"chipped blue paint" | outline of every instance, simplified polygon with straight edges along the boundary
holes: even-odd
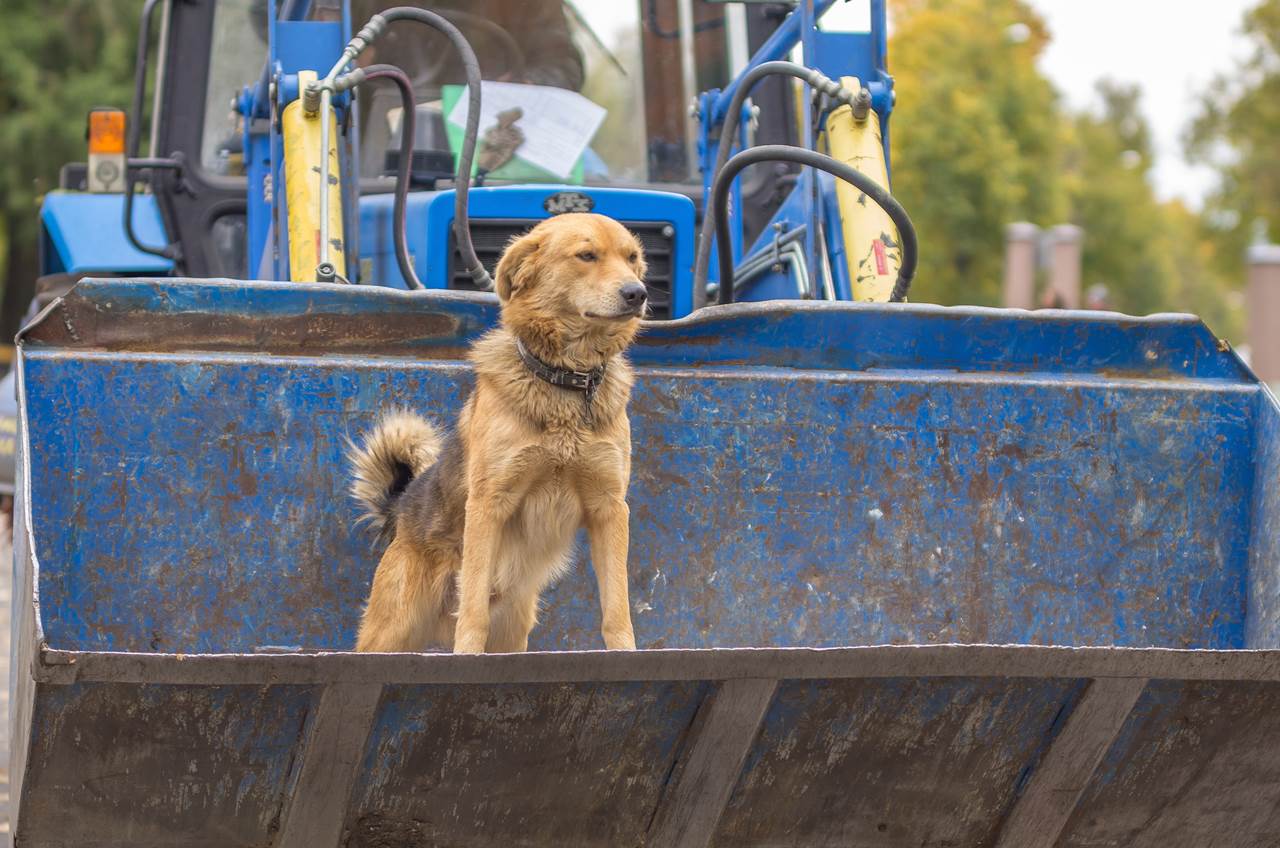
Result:
[[[1280,646],[1280,533],[1277,529],[1280,525],[1280,409],[1269,389],[1263,389],[1257,396],[1254,468],[1256,473],[1250,535],[1254,541],[1250,548],[1247,622],[1248,622],[1247,644],[1254,646]]]
[[[1280,647],[1280,544],[1273,529],[1280,503],[1280,411],[1246,368],[1194,319],[793,302],[707,310],[690,319],[648,326],[634,353],[631,591],[638,642],[646,648],[976,643],[1236,649]],[[497,319],[492,297],[319,286],[99,281],[84,283],[22,343],[30,475],[42,634],[53,650],[248,653],[265,646],[348,648],[377,557],[346,498],[342,446],[389,405],[409,405],[451,421],[471,385],[464,348]],[[399,685],[391,675],[373,717],[344,821],[351,845],[418,844],[465,831],[479,844],[638,844],[676,780],[715,679]],[[990,843],[1089,684],[1076,676],[869,678],[795,680],[781,679],[713,844]],[[172,845],[236,816],[216,844],[269,845],[287,810],[323,686],[245,686],[74,682],[76,666],[43,667],[37,653],[14,664],[51,675],[29,686],[35,717],[17,722],[33,750],[18,753],[24,838],[63,838],[67,798],[101,834],[147,825],[135,844]],[[1245,844],[1267,844],[1280,794],[1273,759],[1280,683],[1154,681],[1106,755],[1061,845],[1142,844],[1133,834],[1189,834],[1210,845],[1209,823]],[[600,647],[594,583],[582,564],[550,593],[531,646],[545,651]],[[1238,759],[1256,776],[1245,814],[1222,799]],[[136,749],[149,782],[111,783]],[[107,725],[118,733],[85,755],[83,734]],[[77,768],[99,790],[86,794],[67,777]],[[184,737],[198,766],[172,753]]]
[[[1229,492],[1231,481],[1250,474],[1248,456],[1222,447],[1248,440],[1248,392],[1224,392],[1222,410],[1206,413],[1207,390],[1076,386],[1065,394],[1098,428],[1071,436],[1049,411],[1052,389],[1044,385],[852,379],[833,385],[787,377],[674,378],[644,373],[634,403],[644,413],[671,403],[689,425],[671,430],[660,417],[636,416],[632,590],[641,632],[653,646],[855,644],[902,641],[1090,642],[1228,647],[1242,643],[1247,502]],[[54,646],[121,650],[241,651],[272,643],[345,648],[376,554],[350,528],[341,455],[344,437],[358,433],[384,403],[408,403],[450,415],[464,397],[467,375],[459,364],[355,368],[321,361],[261,364],[237,356],[198,364],[175,357],[81,355],[74,360],[38,352],[29,359],[30,374],[60,390],[32,400],[32,411],[56,419],[55,407],[83,410],[40,433],[48,497],[35,498],[37,529],[62,549],[42,572],[46,632]],[[579,574],[552,596],[569,602],[566,616],[546,615],[545,647],[593,647],[595,610],[590,584]],[[91,401],[121,384],[147,393],[171,383],[170,401],[149,418]],[[1089,506],[1071,522],[1053,526],[1061,504],[1104,487],[1125,498]],[[1040,437],[1012,433],[991,421],[1038,418],[1055,423]],[[670,498],[689,505],[707,520],[671,532]],[[840,415],[855,405],[867,410],[859,434],[840,435]],[[1159,450],[1170,439],[1184,440],[1196,461]],[[724,491],[751,491],[752,501],[716,503]],[[264,585],[280,598],[271,615],[261,605]],[[209,409],[209,397],[238,398],[237,405]],[[1195,510],[1195,497],[1214,499],[1216,510]],[[1136,454],[1150,454],[1139,469],[1125,463]],[[1098,552],[1089,572],[1078,569],[1089,552]],[[215,540],[211,549],[191,544],[192,536]],[[718,411],[740,409],[732,422]],[[767,615],[737,616],[744,607]]]
[[[689,372],[646,366],[634,392],[631,586],[639,642],[654,648],[957,642],[1244,647],[1256,388],[1213,381],[1057,380],[976,375],[824,373],[752,368]],[[378,552],[352,526],[342,449],[388,405],[409,405],[451,421],[470,384],[465,366],[455,361],[272,359],[234,355],[113,354],[32,350],[27,359],[31,415],[47,424],[34,432],[35,527],[46,557],[41,579],[45,634],[56,648],[245,652],[264,645],[348,648]],[[578,570],[553,591],[533,644],[548,650],[599,646],[594,582]],[[121,393],[166,399],[148,417],[99,399]]]

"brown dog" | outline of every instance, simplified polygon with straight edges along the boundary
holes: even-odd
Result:
[[[621,354],[634,337],[645,309],[644,260],[638,240],[616,221],[595,214],[567,214],[547,219],[509,245],[496,270],[496,289],[502,305],[501,326],[478,341],[470,353],[477,381],[452,433],[443,438],[433,425],[412,413],[391,413],[352,451],[353,493],[383,537],[391,540],[378,566],[359,632],[357,651],[417,651],[433,643],[463,653],[524,651],[537,616],[540,592],[567,569],[575,532],[586,525],[599,589],[604,642],[609,649],[635,649],[628,598],[627,563],[629,510],[625,500],[630,470],[630,428],[626,410],[633,373]]]

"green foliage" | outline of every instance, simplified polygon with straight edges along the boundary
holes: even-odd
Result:
[[[1051,34],[1025,0],[895,0],[891,63],[901,97],[892,122],[895,192],[910,210],[920,232],[923,256],[914,298],[943,303],[999,303],[1005,225],[1022,219],[1046,226],[1068,221],[1086,228],[1083,286],[1106,285],[1113,307],[1134,313],[1178,309],[1202,313],[1219,332],[1235,337],[1241,323],[1236,283],[1243,278],[1242,249],[1263,227],[1280,240],[1280,0],[1262,0],[1244,23],[1254,49],[1237,70],[1215,80],[1186,139],[1190,155],[1216,166],[1222,178],[1203,218],[1176,204],[1161,204],[1150,187],[1151,143],[1134,88],[1111,84],[1100,86],[1100,109],[1082,114],[1068,114],[1036,63]],[[0,253],[33,255],[39,199],[56,181],[60,165],[84,158],[84,115],[95,105],[128,105],[141,0],[6,0],[0,47],[8,58],[0,101]],[[598,142],[626,162],[644,154],[626,120],[614,120],[602,129]],[[617,73],[596,56],[587,86],[596,97],[622,88],[609,75]],[[638,73],[635,44],[626,44],[623,62]],[[633,105],[621,100],[610,111],[622,119]]]
[[[999,303],[1005,225],[1021,219],[1043,224],[1061,223],[1067,197],[1057,174],[1063,136],[1055,91],[1034,65],[1048,38],[1042,21],[1020,0],[909,0],[895,6],[895,31],[890,52],[897,88],[903,95],[892,121],[894,190],[914,217],[923,247],[915,299],[949,303]]]
[[[1102,107],[1097,113],[1083,113],[1072,118],[1073,135],[1065,173],[1069,182],[1073,221],[1086,229],[1082,273],[1084,286],[1103,285],[1108,291],[1111,308],[1134,314],[1168,311],[1188,311],[1202,316],[1217,333],[1238,339],[1243,323],[1238,296],[1233,293],[1233,277],[1224,274],[1198,216],[1179,203],[1161,203],[1155,198],[1148,180],[1152,157],[1149,129],[1140,115],[1139,88],[1103,81],[1097,88]]]
[[[1147,174],[1151,159],[1149,134],[1138,112],[1138,88],[1103,83],[1098,88],[1104,106],[1099,114],[1083,113],[1072,120],[1073,134],[1068,167],[1073,222],[1085,228],[1082,285],[1106,285],[1114,308],[1139,315],[1170,308],[1174,269],[1163,249],[1162,238],[1168,225],[1164,208],[1154,197]]]
[[[1225,271],[1221,249],[1201,217],[1178,203],[1172,203],[1165,206],[1167,226],[1162,236],[1162,251],[1168,259],[1172,273],[1172,287],[1170,301],[1174,308],[1198,315],[1220,336],[1238,343],[1244,340],[1245,317],[1243,292],[1239,290],[1237,282],[1243,278]]]
[[[5,55],[5,83],[0,90],[0,194],[0,243],[14,250],[35,243],[39,198],[57,182],[59,168],[67,162],[85,160],[85,120],[90,107],[107,105],[125,107],[129,105],[141,0],[61,0],[55,4],[38,0],[5,0],[0,35],[0,55]]]
[[[1074,114],[1064,108],[1035,62],[1050,38],[1042,20],[1022,0],[896,0],[891,58],[900,98],[892,123],[894,190],[911,213],[920,233],[922,261],[914,299],[946,303],[1000,303],[1005,226],[1022,219],[1045,227],[1069,221],[1085,229],[1082,287],[1106,286],[1110,308],[1138,314],[1180,310],[1201,313],[1218,332],[1234,337],[1242,323],[1232,275],[1225,273],[1201,220],[1180,205],[1159,202],[1148,179],[1153,157],[1150,130],[1141,114],[1138,87],[1105,82],[1098,86],[1100,109]],[[1279,110],[1280,96],[1255,107]],[[1280,137],[1280,127],[1258,134],[1257,139]],[[1280,180],[1280,162],[1271,173]],[[1280,0],[1267,1],[1280,10]]]
[[[1186,135],[1187,151],[1192,160],[1213,165],[1219,174],[1219,185],[1207,204],[1207,215],[1225,267],[1238,276],[1243,274],[1243,257],[1246,246],[1259,238],[1280,242],[1280,51],[1280,0],[1265,0],[1246,15],[1243,29],[1251,45],[1250,54],[1231,73],[1218,76],[1197,99],[1201,109]]]

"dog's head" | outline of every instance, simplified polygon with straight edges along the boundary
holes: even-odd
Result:
[[[520,333],[541,337],[556,336],[558,346],[584,344],[606,355],[622,350],[635,335],[646,308],[647,296],[643,281],[646,268],[642,247],[636,237],[616,221],[598,214],[574,213],[547,218],[508,246],[495,271],[495,287],[503,306],[503,323]]]

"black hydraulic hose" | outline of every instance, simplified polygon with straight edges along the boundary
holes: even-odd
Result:
[[[124,200],[123,205],[123,226],[127,241],[140,252],[172,260],[176,263],[181,263],[183,256],[179,243],[173,243],[160,247],[155,247],[142,243],[134,230],[132,216],[134,197],[134,187],[138,179],[138,171],[161,169],[181,172],[184,164],[184,158],[181,153],[175,153],[171,159],[149,158],[126,159]]]
[[[468,85],[468,112],[462,148],[460,152],[455,188],[455,207],[454,232],[464,265],[477,287],[491,290],[494,282],[476,254],[470,235],[467,198],[479,128],[481,101],[481,73],[479,63],[469,43],[457,27],[439,14],[420,8],[401,6],[391,8],[374,17],[381,17],[387,24],[400,20],[412,20],[432,27],[448,37],[459,54],[465,71]]]
[[[174,245],[167,245],[163,247],[155,247],[142,243],[133,228],[132,213],[133,209],[134,189],[138,176],[136,172],[130,172],[126,165],[124,198],[123,207],[123,225],[127,241],[139,252],[167,259],[178,259]]]
[[[720,277],[718,303],[731,303],[733,299],[733,260],[726,212],[729,189],[733,180],[743,168],[762,161],[788,161],[822,170],[851,184],[869,197],[885,211],[898,230],[901,243],[901,264],[890,299],[892,303],[905,301],[917,266],[918,247],[915,229],[906,211],[892,195],[870,177],[847,164],[826,155],[808,149],[784,145],[763,145],[740,152],[731,158],[716,178],[706,216],[714,216]],[[695,277],[695,286],[705,283],[705,269],[701,278]]]
[[[806,82],[815,89],[824,93],[853,108],[858,94],[850,91],[820,72],[789,61],[778,60],[760,63],[745,74],[734,93],[722,125],[716,160],[710,175],[712,185],[714,185],[733,148],[743,104],[756,84],[766,76],[775,75],[791,76]],[[695,264],[695,280],[705,280],[710,259],[710,245],[712,233],[711,215],[704,215],[698,242]],[[695,287],[698,298],[705,289],[705,281],[702,288]]]
[[[400,68],[385,64],[374,64],[361,69],[366,80],[387,79],[395,83],[401,95],[402,105],[400,155],[396,180],[393,213],[393,235],[398,266],[406,285],[411,289],[420,290],[425,288],[416,274],[408,248],[406,218],[407,197],[409,188],[415,137],[416,101],[410,80]]]

